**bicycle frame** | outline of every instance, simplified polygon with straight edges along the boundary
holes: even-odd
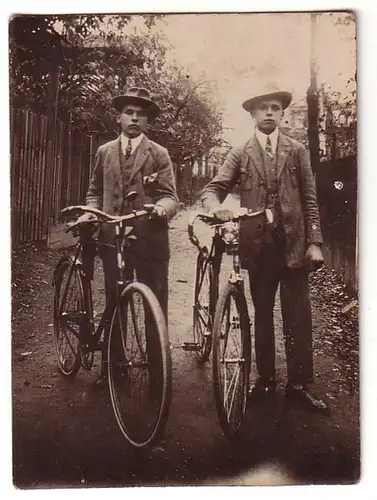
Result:
[[[106,246],[106,243],[100,243],[93,238],[91,227],[88,233],[85,227],[79,229],[80,235],[80,239],[75,253],[72,258],[72,264],[64,291],[61,303],[61,308],[65,301],[69,285],[74,269],[77,269],[80,274],[83,283],[84,301],[85,306],[82,314],[84,318],[81,323],[81,327],[89,350],[99,350],[106,354],[106,346],[108,338],[109,328],[113,318],[115,309],[119,303],[120,297],[124,289],[131,280],[126,280],[125,275],[125,270],[124,249],[127,243],[125,236],[125,225],[122,220],[115,225],[115,246],[117,259],[118,277],[116,284],[116,302],[111,304],[106,304],[105,308],[97,328],[94,323],[91,282],[93,278],[94,255],[98,254],[98,247],[102,245]],[[103,343],[105,349],[103,349],[100,340],[103,333],[105,335]]]
[[[218,294],[218,281],[220,273],[222,258],[224,251],[224,244],[222,239],[220,235],[219,228],[215,227],[215,232],[212,238],[211,247],[209,253],[207,247],[199,247],[199,252],[202,256],[205,264],[202,276],[202,280],[200,283],[199,288],[201,288],[207,267],[211,265],[213,272],[213,282],[211,285],[215,288],[210,291],[217,296]],[[214,309],[212,312],[214,313]]]

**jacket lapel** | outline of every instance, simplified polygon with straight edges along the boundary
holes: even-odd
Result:
[[[145,135],[137,149],[136,154],[135,160],[132,169],[130,179],[130,183],[141,169],[143,166],[146,160],[148,155],[151,148],[151,144],[147,137]]]
[[[118,139],[114,141],[110,153],[110,163],[114,178],[114,182],[119,184],[121,191],[123,188],[123,181],[121,171],[120,162],[121,142],[119,136]]]
[[[279,181],[283,170],[290,152],[292,148],[292,145],[288,138],[284,134],[279,133],[277,148],[277,177]]]
[[[249,141],[246,147],[246,151],[255,167],[262,179],[264,179],[264,170],[263,163],[260,146],[257,139],[256,135],[254,133],[254,135]]]

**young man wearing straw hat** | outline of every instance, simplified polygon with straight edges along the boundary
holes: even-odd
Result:
[[[305,147],[298,142],[282,134],[278,129],[285,110],[291,103],[292,95],[271,85],[243,103],[243,108],[250,113],[255,125],[255,132],[245,144],[232,150],[214,178],[202,191],[202,202],[205,209],[213,213],[219,220],[226,221],[232,218],[232,211],[220,205],[236,183],[240,185],[241,206],[257,211],[267,208],[274,208],[275,221],[271,229],[265,228],[256,238],[248,235],[247,221],[242,222],[240,230],[240,254],[242,267],[249,270],[250,286],[255,312],[255,340],[256,360],[259,377],[250,392],[250,400],[254,401],[273,395],[276,389],[275,366],[275,350],[273,312],[276,292],[279,284],[283,319],[288,379],[286,386],[286,395],[289,401],[313,410],[325,412],[328,408],[327,404],[312,393],[309,387],[313,380],[312,330],[311,309],[308,288],[308,271],[316,268],[323,263],[321,248],[322,240],[316,194],[315,182]]]
[[[176,212],[178,205],[173,168],[168,152],[165,148],[147,138],[144,132],[149,124],[160,112],[160,108],[152,99],[148,91],[144,88],[132,87],[123,95],[112,98],[112,104],[118,113],[117,120],[122,132],[118,138],[99,147],[95,157],[94,166],[86,198],[87,205],[100,209],[112,215],[125,215],[133,209],[141,209],[145,203],[155,204],[154,213],[156,217],[146,221],[138,221],[135,231],[137,238],[134,242],[134,248],[131,254],[132,262],[127,261],[129,271],[135,269],[139,280],[147,284],[157,296],[166,318],[168,299],[168,271],[169,255],[168,222]],[[117,273],[115,248],[107,246],[100,249],[105,275],[106,301],[114,301],[116,273]],[[101,227],[100,240],[112,244],[114,240],[113,226]],[[127,202],[126,195],[135,190],[138,196],[132,203]],[[80,220],[94,217],[86,214]]]

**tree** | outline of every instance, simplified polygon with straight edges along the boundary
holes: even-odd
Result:
[[[316,20],[320,22],[322,18],[329,18],[333,26],[340,26],[339,39],[344,43],[347,50],[356,57],[355,33],[354,29],[355,17],[353,12],[345,12],[343,13],[328,13],[324,14],[312,13],[312,43],[311,66],[311,83],[308,93],[309,142],[309,146],[313,165],[318,165],[319,160],[333,160],[343,156],[356,155],[357,151],[357,126],[356,103],[356,74],[349,74],[346,88],[340,91],[322,83],[317,89],[317,63],[315,53],[319,33],[319,29]]]
[[[322,138],[321,157],[322,160],[338,159],[338,158],[357,154],[357,120],[356,97],[356,89],[355,80],[352,78],[348,80],[347,91],[343,94],[322,86],[319,92],[321,103],[320,122],[319,131]]]
[[[110,107],[111,97],[122,92],[131,85],[145,86],[152,90],[164,112],[150,127],[150,136],[168,147],[174,161],[180,163],[205,155],[210,149],[219,144],[219,139],[222,129],[222,116],[213,100],[211,91],[200,83],[192,82],[181,67],[170,65],[165,61],[169,45],[161,33],[152,29],[157,16],[143,16],[144,28],[138,30],[130,27],[132,16],[117,16],[91,15],[71,16],[25,16],[12,20],[13,26],[11,30],[13,70],[11,81],[13,93],[13,105],[27,107],[45,114],[52,100],[47,99],[54,81],[58,82],[56,92],[57,116],[60,120],[70,123],[73,129],[79,129],[91,133],[115,134],[118,128],[115,119],[115,111]],[[34,63],[38,58],[42,61],[49,60],[51,64],[41,63],[37,68]],[[22,53],[24,65],[19,69],[19,60]],[[47,43],[52,38],[54,43]]]

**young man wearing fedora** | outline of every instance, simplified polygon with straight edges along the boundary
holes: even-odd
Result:
[[[133,243],[134,248],[126,263],[130,277],[135,269],[138,279],[148,285],[156,295],[167,319],[168,299],[168,271],[169,255],[168,221],[175,215],[178,205],[172,162],[166,149],[146,137],[145,132],[149,122],[159,114],[160,108],[152,99],[148,91],[144,88],[132,87],[125,94],[114,97],[111,102],[118,113],[117,120],[122,132],[118,138],[100,146],[95,156],[94,166],[86,197],[87,205],[100,209],[109,214],[116,215],[124,215],[135,209],[141,209],[145,203],[156,204],[152,213],[156,216],[145,221],[139,220],[135,228],[136,239]],[[115,247],[105,246],[100,249],[105,276],[106,302],[114,301],[117,272]],[[99,239],[111,245],[114,241],[114,227],[105,225],[101,227]],[[138,196],[132,203],[127,202],[126,195],[135,190]],[[85,214],[80,220],[95,218],[89,214]]]
[[[215,178],[207,184],[202,193],[203,207],[223,222],[232,218],[233,212],[220,204],[238,181],[240,186],[241,206],[256,211],[271,207],[276,217],[271,228],[263,228],[256,237],[248,236],[248,221],[242,221],[240,229],[240,255],[242,267],[249,270],[250,287],[255,313],[255,340],[256,360],[259,377],[250,392],[250,401],[256,401],[274,394],[276,389],[275,366],[275,348],[273,314],[276,293],[279,283],[283,321],[288,379],[286,387],[286,395],[289,401],[317,411],[327,411],[328,405],[312,393],[308,387],[313,380],[312,329],[311,309],[308,288],[308,271],[319,267],[323,262],[321,249],[322,239],[316,195],[315,182],[305,147],[300,143],[282,134],[278,129],[285,109],[290,105],[292,97],[290,93],[270,86],[243,103],[243,108],[250,113],[255,125],[255,132],[245,144],[231,151]]]

